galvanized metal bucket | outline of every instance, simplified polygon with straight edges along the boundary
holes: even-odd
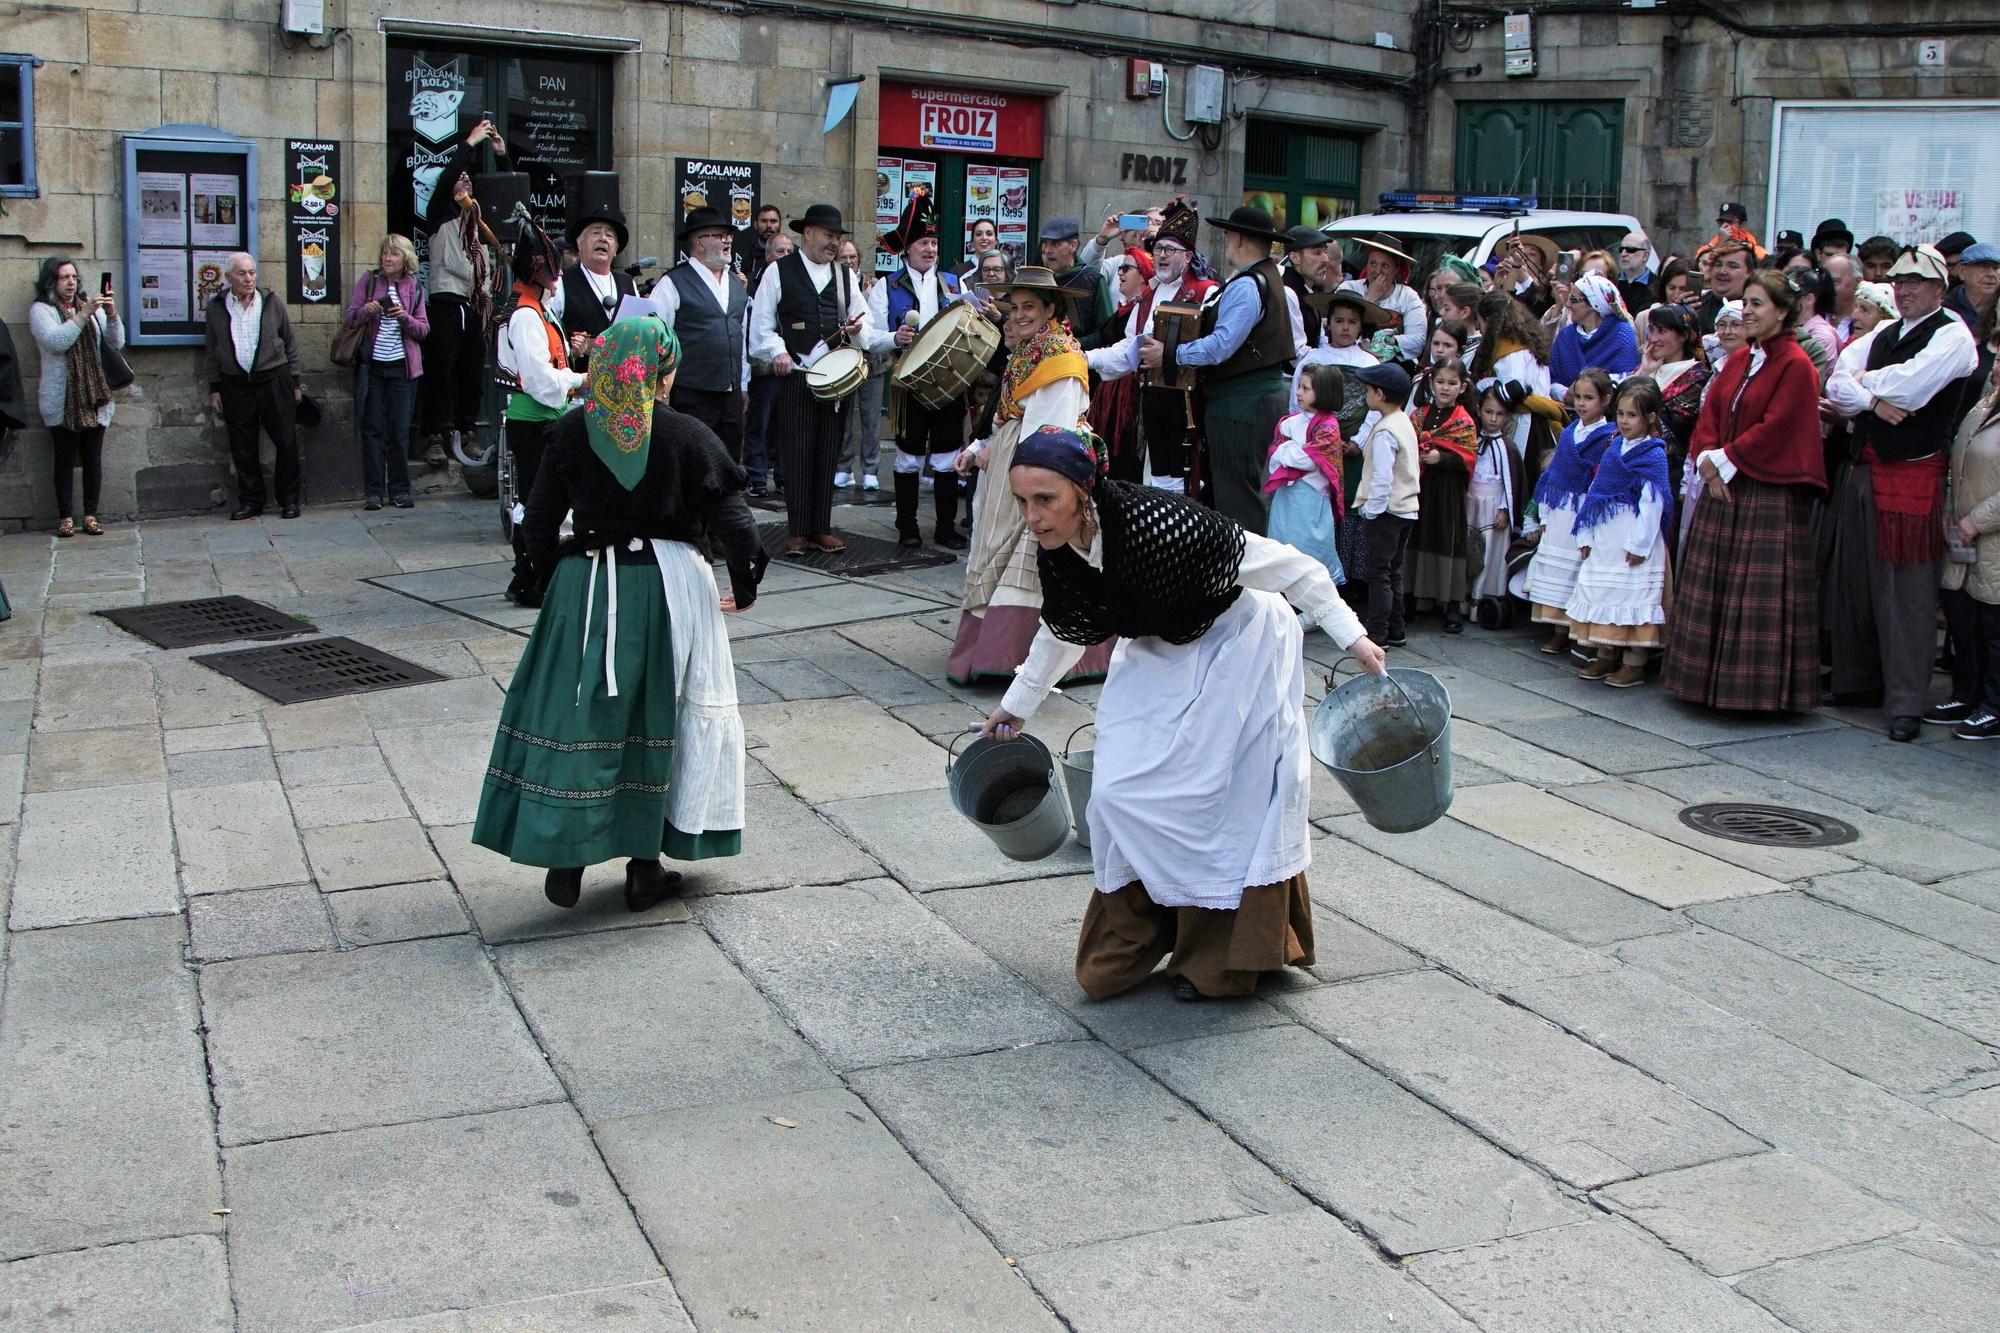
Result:
[[[1094,728],[1094,721],[1077,727],[1066,742],[1060,762],[1070,808],[1074,835],[1078,843],[1085,848],[1090,848],[1090,836],[1087,817],[1094,769],[1094,749],[1075,750],[1071,748],[1077,735],[1084,729]]]
[[[1330,674],[1328,692],[1309,721],[1308,744],[1314,757],[1331,771],[1372,826],[1390,833],[1415,832],[1444,816],[1452,800],[1450,752],[1450,697],[1447,689],[1434,675],[1411,668],[1390,668],[1386,681],[1363,673],[1335,687]]]
[[[1005,856],[1018,861],[1037,861],[1052,855],[1069,835],[1069,819],[1050,752],[1040,740],[1023,733],[1013,739],[979,738],[958,754],[948,747],[948,785],[953,806],[987,835]]]

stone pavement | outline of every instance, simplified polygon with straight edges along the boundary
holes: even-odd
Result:
[[[942,681],[961,565],[850,581],[778,566],[759,605],[731,623],[752,763],[745,855],[691,868],[689,896],[632,917],[607,866],[568,914],[543,903],[539,877],[467,842],[492,728],[529,618],[503,602],[493,506],[465,500],[377,514],[318,508],[296,522],[161,521],[96,539],[0,539],[15,619],[0,629],[0,906],[0,1326],[108,1329],[811,1329],[1992,1330],[2000,1312],[2000,746],[1890,743],[1865,716],[1741,721],[1579,681],[1517,634],[1423,635],[1397,658],[1437,672],[1454,692],[1457,795],[1451,817],[1411,837],[1376,833],[1323,772],[1315,780],[1317,964],[1241,1003],[1175,1004],[1157,982],[1107,1004],[1084,1001],[1070,971],[1089,858],[1074,846],[1037,865],[1008,862],[947,808],[944,745],[998,698]],[[236,592],[430,667],[444,682],[287,708],[112,627],[95,608]],[[1861,839],[1830,851],[1754,848],[1683,828],[1685,803],[1770,800],[1848,819]],[[1056,697],[1032,728],[1059,747],[1092,712],[1092,687]],[[843,526],[886,533],[883,508],[843,511]]]

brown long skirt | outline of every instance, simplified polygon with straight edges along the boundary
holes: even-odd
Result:
[[[1129,989],[1147,979],[1164,956],[1167,976],[1187,978],[1204,996],[1220,998],[1253,995],[1261,973],[1314,964],[1312,913],[1304,873],[1281,882],[1244,889],[1239,908],[1224,910],[1189,907],[1164,907],[1154,902],[1137,880],[1111,893],[1093,891],[1081,929],[1075,966],[1079,984],[1089,997],[1101,1000]]]

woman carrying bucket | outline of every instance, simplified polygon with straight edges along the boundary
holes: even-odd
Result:
[[[1313,962],[1311,912],[1304,872],[1309,862],[1309,762],[1303,712],[1302,630],[1288,602],[1307,612],[1370,673],[1383,674],[1386,660],[1339,595],[1324,566],[1287,546],[1250,534],[1214,511],[1167,493],[1098,478],[1094,450],[1073,431],[1048,426],[1019,440],[1007,480],[1035,543],[1043,595],[1042,623],[1024,664],[982,734],[1011,738],[1090,643],[1121,639],[1098,706],[1094,780],[1088,815],[1096,887],[1078,941],[1077,976],[1088,996],[1103,999],[1143,982],[1164,955],[1177,999],[1251,995],[1260,973]]]

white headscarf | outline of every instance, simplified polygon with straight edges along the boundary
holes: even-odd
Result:
[[[1724,302],[1717,311],[1714,322],[1718,324],[1726,320],[1734,320],[1741,323],[1744,316],[1744,309],[1743,302],[1739,299],[1733,299]]]
[[[1611,280],[1594,271],[1578,276],[1572,283],[1573,290],[1584,297],[1600,317],[1629,320],[1630,316],[1626,310],[1619,292]]]
[[[1879,310],[1886,318],[1895,319],[1900,317],[1893,290],[1887,282],[1863,282],[1857,287],[1856,301],[1865,301]]]

